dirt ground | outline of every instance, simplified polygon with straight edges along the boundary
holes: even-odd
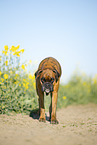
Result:
[[[37,115],[33,117],[28,116],[30,115],[25,115],[19,114],[10,116],[4,115],[0,115],[0,145],[97,145],[97,105],[89,104],[89,105],[82,106],[84,105],[76,106],[70,106],[64,109],[58,110],[57,113],[57,119],[58,119],[60,123],[57,125],[52,125],[48,120],[48,112],[47,114],[47,118],[46,123],[41,122],[37,119]]]

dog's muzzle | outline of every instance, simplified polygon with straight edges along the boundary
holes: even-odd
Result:
[[[47,96],[50,92],[54,91],[53,90],[53,85],[51,83],[47,82],[43,84],[42,87],[42,91],[46,93]]]

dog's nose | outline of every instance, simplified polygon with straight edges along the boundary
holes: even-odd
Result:
[[[51,84],[47,83],[45,84],[46,88],[49,88],[51,86],[49,85]]]

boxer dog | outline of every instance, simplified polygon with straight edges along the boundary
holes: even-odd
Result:
[[[44,98],[44,92],[46,95],[50,94],[51,96],[51,104],[49,108],[50,118],[51,123],[54,124],[58,124],[58,120],[56,118],[56,108],[57,104],[58,92],[59,84],[62,71],[61,72],[61,67],[59,63],[55,58],[49,57],[47,58],[46,58],[40,62],[38,69],[35,74],[36,84],[36,90],[39,97],[39,111],[40,115],[39,120],[40,122],[44,122],[46,121],[45,116]]]

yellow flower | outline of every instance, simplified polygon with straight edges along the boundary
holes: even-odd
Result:
[[[17,73],[15,76],[15,79],[17,79],[19,75]]]
[[[29,79],[35,80],[35,76],[31,74],[29,74]]]
[[[64,101],[67,97],[65,96],[63,96]]]
[[[26,85],[29,85],[29,82],[26,82]]]
[[[86,86],[88,84],[85,82],[83,82],[83,85]]]
[[[9,60],[5,61],[5,65],[7,66],[8,65],[8,61]]]
[[[1,60],[2,56],[0,56],[0,57],[0,62],[2,59]]]
[[[33,79],[33,78],[32,74],[29,74],[29,79]]]
[[[6,52],[7,50],[8,52],[8,46],[6,44],[4,47]]]
[[[26,84],[24,82],[23,84],[24,88]]]
[[[7,79],[8,79],[8,74],[4,74],[4,78]]]
[[[14,53],[12,54],[15,55],[18,57],[20,57],[20,53],[22,52],[23,54],[24,50],[24,49],[19,50],[21,51],[17,51],[20,47],[20,45],[16,46],[18,47],[12,46],[11,47],[9,50]]]
[[[25,88],[28,89],[28,85],[26,85]]]
[[[10,50],[9,48],[10,51],[15,52],[15,46],[11,46]]]
[[[0,70],[0,77],[2,73]]]
[[[97,73],[93,79],[93,83],[96,84],[97,82]]]
[[[2,82],[4,82],[4,80],[5,79],[1,78]]]
[[[20,57],[20,53],[19,55],[20,51],[13,53],[13,55],[17,55],[17,57]]]
[[[6,108],[4,107],[6,106],[2,106],[2,109]]]
[[[18,85],[21,87],[21,84]]]
[[[19,53],[18,52],[17,57],[20,57]]]
[[[23,79],[24,82],[26,82],[26,79]]]
[[[23,53],[24,51],[24,49],[22,49],[19,51]]]
[[[20,76],[18,75],[20,74],[16,74],[16,77]]]
[[[10,71],[11,74],[14,72]]]
[[[23,83],[23,85],[27,90],[28,88],[29,83],[27,82],[28,83]]]
[[[2,53],[3,54],[6,52],[3,50]]]
[[[16,84],[19,82],[17,81],[13,82]]]
[[[12,46],[11,45],[10,51],[15,52],[19,49],[20,45],[16,46],[18,47]]]
[[[24,64],[20,67],[24,70],[25,70],[25,66]]]
[[[2,54],[5,54],[7,57],[7,54],[8,56],[7,51],[2,51]]]
[[[29,60],[29,64],[32,64],[32,60]]]
[[[21,47],[20,46],[19,44],[16,48],[15,46],[15,50],[17,50]]]

